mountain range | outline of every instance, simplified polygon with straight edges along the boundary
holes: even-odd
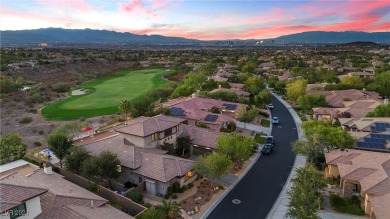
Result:
[[[178,37],[169,37],[158,35],[141,35],[129,33],[123,33],[105,30],[79,29],[45,28],[40,29],[11,31],[1,31],[1,47],[23,47],[36,46],[41,43],[46,43],[52,46],[97,45],[105,45],[118,46],[125,45],[129,46],[150,45],[203,45],[214,41],[204,41],[193,39],[189,39]],[[271,39],[262,39],[264,44],[283,43],[304,43],[336,44],[360,41],[373,42],[383,44],[390,44],[390,32],[376,32],[372,33],[347,31],[348,32],[333,32],[314,31],[292,34]],[[235,43],[246,42],[246,44],[251,41],[256,42],[256,40],[235,40]],[[219,43],[228,42],[232,42],[229,40],[218,40]]]

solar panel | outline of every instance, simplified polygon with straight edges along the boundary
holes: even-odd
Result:
[[[235,110],[237,107],[237,105],[233,104],[223,104],[224,107],[225,105],[225,109],[231,110]]]
[[[218,118],[218,116],[216,115],[208,114],[205,118],[204,120],[207,121],[215,122]]]
[[[374,123],[376,127],[381,127],[390,128],[390,123]]]
[[[365,142],[357,142],[357,147],[367,148],[380,149],[386,149],[385,144],[381,143],[377,143]]]
[[[176,107],[172,107],[170,110],[170,114],[173,116],[183,116],[185,115],[185,111],[183,109]]]

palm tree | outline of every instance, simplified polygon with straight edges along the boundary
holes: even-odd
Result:
[[[127,100],[121,100],[119,107],[120,112],[124,113],[125,114],[125,118],[126,122],[128,120],[128,116],[127,116],[130,110],[130,102]]]
[[[175,202],[167,201],[163,200],[162,203],[163,204],[159,206],[165,213],[168,219],[169,218],[173,218],[175,213],[176,213],[180,210],[180,206]]]

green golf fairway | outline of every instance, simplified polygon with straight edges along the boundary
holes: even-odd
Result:
[[[103,78],[91,81],[81,85],[78,88],[88,89],[88,94],[77,96],[72,96],[63,100],[58,101],[50,105],[43,108],[41,112],[44,118],[48,120],[74,120],[82,118],[80,117],[88,118],[96,116],[114,114],[119,112],[118,106],[122,99],[127,99],[131,100],[141,96],[149,89],[160,87],[166,83],[162,76],[169,73],[161,69],[143,69],[145,70],[129,71],[120,71],[116,77]]]

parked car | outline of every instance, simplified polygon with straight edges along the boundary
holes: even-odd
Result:
[[[268,109],[273,109],[274,108],[273,104],[269,104],[267,105]]]
[[[261,153],[264,154],[268,155],[271,154],[271,153],[273,149],[273,148],[272,144],[264,144],[261,150]]]
[[[274,140],[273,136],[267,136],[265,142],[265,144],[269,144],[274,145]]]
[[[279,118],[277,117],[273,117],[272,120],[272,124],[279,124]]]

